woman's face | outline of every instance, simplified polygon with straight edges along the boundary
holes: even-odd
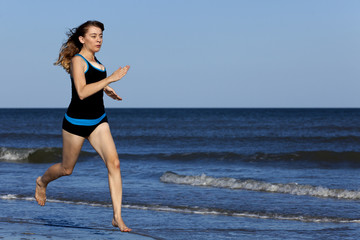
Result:
[[[90,26],[85,34],[85,36],[80,36],[79,39],[80,41],[86,49],[94,53],[99,51],[101,47],[103,40],[103,34],[101,29],[97,27],[93,26]]]

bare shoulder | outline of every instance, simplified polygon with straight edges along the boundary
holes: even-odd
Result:
[[[79,55],[75,55],[71,60],[72,64],[85,64],[86,66],[86,63],[84,59],[80,56]]]
[[[87,63],[85,61],[81,56],[75,55],[71,60],[71,68],[74,69],[83,69],[84,73],[87,69]]]

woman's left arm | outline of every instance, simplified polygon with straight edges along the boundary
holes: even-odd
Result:
[[[106,86],[104,89],[104,91],[107,95],[115,100],[122,100],[122,98],[118,95],[116,94],[115,90],[110,87],[111,86]]]

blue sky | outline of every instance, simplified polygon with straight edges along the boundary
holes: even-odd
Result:
[[[124,100],[120,103],[105,97],[107,107],[283,107],[360,107],[360,0],[190,0],[184,1],[178,0],[88,1],[82,0],[40,1],[0,0],[1,37],[0,80],[0,107],[67,107],[70,100],[70,78],[63,69],[53,65],[61,45],[66,39],[66,31],[88,20],[99,20],[105,24],[104,43],[97,57],[106,66],[109,75],[120,66],[129,64],[131,68],[127,76],[121,81],[111,85]]]

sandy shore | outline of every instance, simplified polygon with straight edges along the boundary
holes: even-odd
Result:
[[[0,200],[0,207],[2,213],[0,217],[0,239],[37,239],[112,239],[135,240],[140,240],[161,239],[159,238],[150,236],[139,229],[134,229],[129,233],[124,233],[111,226],[111,216],[108,213],[104,214],[104,210],[100,209],[103,213],[96,211],[90,214],[88,213],[84,215],[84,206],[66,206],[66,208],[59,203],[48,203],[49,206],[41,207],[37,205],[35,201],[26,201]],[[104,215],[110,220],[104,219]],[[112,212],[109,208],[107,212]]]

